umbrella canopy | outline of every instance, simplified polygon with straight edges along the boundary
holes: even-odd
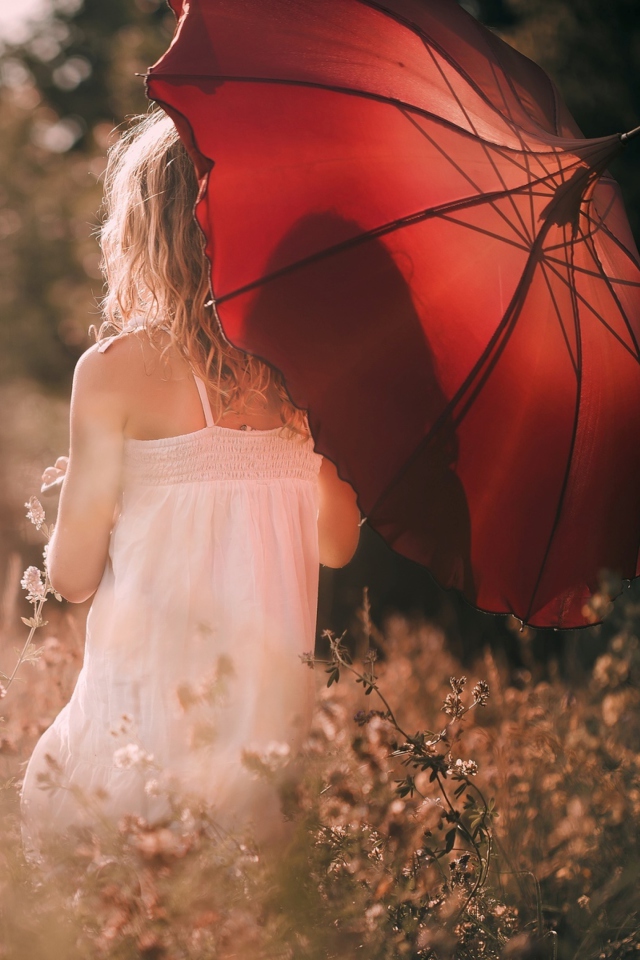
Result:
[[[459,588],[481,610],[512,614],[534,626],[583,626],[583,607],[604,568],[630,579],[637,574],[640,537],[640,263],[615,182],[605,168],[622,146],[620,136],[585,141],[545,73],[489,32],[451,0],[191,0],[171,0],[180,22],[171,48],[147,74],[148,94],[173,116],[202,182],[196,213],[205,235],[218,316],[229,341],[282,369],[293,401],[308,410],[317,450],[331,458],[354,487],[368,522],[400,553],[427,566],[442,585]]]

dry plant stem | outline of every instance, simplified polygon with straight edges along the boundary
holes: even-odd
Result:
[[[10,676],[0,675],[6,681],[6,685],[0,684],[0,698],[5,696],[16,678],[19,670],[23,663],[29,660],[37,659],[36,655],[30,654],[33,638],[37,629],[47,624],[42,617],[42,611],[50,593],[60,600],[60,596],[56,593],[50,582],[46,561],[46,546],[45,555],[44,572],[34,567],[29,567],[25,573],[21,582],[28,595],[27,599],[34,606],[34,612],[31,618],[21,618],[23,623],[31,628],[21,651],[16,664]],[[24,505],[28,507],[27,517],[37,530],[41,530],[48,544],[53,531],[53,525],[47,526],[45,522],[45,513],[38,499],[32,496],[30,501]]]
[[[425,731],[431,738],[426,744],[420,743],[417,737],[410,737],[398,722],[393,710],[377,683],[377,679],[373,673],[373,660],[368,661],[371,668],[369,674],[359,672],[345,656],[341,646],[341,638],[337,638],[327,633],[331,648],[332,659],[328,661],[321,660],[313,661],[333,667],[337,664],[355,677],[357,682],[362,683],[367,695],[374,691],[386,709],[385,718],[406,741],[410,748],[394,751],[393,756],[406,756],[408,764],[412,755],[428,757],[424,747],[433,747],[445,740],[452,725],[461,721],[471,709],[478,705],[478,701],[456,713],[439,734]],[[480,869],[475,884],[461,907],[445,925],[451,928],[455,927],[482,886],[487,882],[493,849],[491,831],[486,828],[490,808],[480,788],[467,777],[461,776],[460,780],[470,789],[474,790],[483,808],[479,823],[486,838],[486,858],[482,853],[481,846],[467,827],[449,797],[441,774],[437,772],[435,778],[455,825],[474,852]],[[369,624],[368,608],[368,598],[365,592],[363,611],[365,624]],[[411,789],[423,799],[427,798],[412,782]],[[445,881],[446,877],[437,857],[435,860]],[[537,896],[539,913],[540,900]],[[368,632],[371,638],[370,626]]]
[[[42,618],[42,611],[47,598],[46,595],[39,600],[35,608],[33,619],[34,623],[31,626],[29,634],[21,651],[17,662],[12,673],[6,680],[5,692],[8,692],[9,688],[16,678],[18,671],[25,660],[25,657],[34,637],[36,630],[45,624]],[[50,586],[48,576],[46,574],[45,583],[45,588],[48,593]]]
[[[416,745],[414,741],[399,724],[391,707],[379,687],[374,677],[364,675],[354,668],[344,657],[339,645],[339,640],[332,640],[332,653],[343,668],[352,674],[361,682],[372,691],[374,691],[386,709],[386,718],[391,724],[415,749]],[[427,746],[434,746],[446,739],[447,732],[454,723],[462,720],[478,703],[474,702],[471,706],[466,708],[460,716],[450,721],[437,736],[429,731],[425,731],[434,738],[428,742]],[[489,807],[481,790],[470,780],[464,777],[464,782],[476,792],[484,808],[485,816],[489,811]],[[450,800],[441,777],[437,774],[437,781],[450,811],[456,813],[455,809]],[[475,842],[463,823],[459,824],[470,843],[477,849]],[[411,756],[408,751],[400,749],[394,752],[393,756]],[[418,788],[414,786],[415,792],[423,799],[427,799]],[[315,662],[330,664],[334,661],[319,661]]]

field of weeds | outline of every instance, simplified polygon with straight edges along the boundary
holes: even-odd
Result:
[[[530,657],[534,636],[527,630],[517,635],[526,667],[515,671],[487,646],[471,669],[457,662],[439,625],[389,616],[381,630],[371,625],[366,595],[359,613],[360,635],[356,643],[329,635],[301,670],[314,669],[318,693],[314,730],[295,769],[276,753],[245,757],[255,775],[275,782],[289,823],[288,846],[256,847],[251,837],[222,834],[208,810],[175,788],[169,798],[172,812],[164,823],[151,825],[133,816],[100,831],[79,830],[59,843],[47,865],[26,863],[21,844],[18,799],[21,774],[36,740],[68,699],[82,662],[84,609],[50,601],[25,662],[1,703],[0,738],[0,958],[41,960],[85,958],[243,958],[339,958],[463,960],[482,958],[557,958],[561,960],[624,959],[640,955],[640,646],[640,605],[631,589],[610,605],[606,584],[592,614],[609,613],[605,626],[574,635],[563,662],[549,670]],[[11,398],[21,414],[1,427],[12,455],[4,460],[3,510],[8,518],[24,513],[23,502],[36,490],[41,467],[64,448],[66,411],[17,386]],[[25,519],[13,550],[6,550],[0,669],[10,675],[27,630],[19,618],[29,610],[18,595],[23,563],[40,563],[41,537]],[[602,648],[591,669],[577,669],[575,651],[583,641]]]

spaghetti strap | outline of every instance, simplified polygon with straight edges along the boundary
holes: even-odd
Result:
[[[119,333],[111,336],[101,341],[98,346],[98,353],[104,353],[110,347],[112,343],[126,335],[130,331],[123,331]]]
[[[214,425],[214,420],[209,399],[207,393],[205,385],[202,379],[195,374],[195,371],[193,375],[196,386],[198,390],[207,427],[210,427]]]
[[[204,382],[195,372],[192,367],[192,373],[199,395],[205,419],[206,426],[209,427],[215,425],[211,407]],[[117,340],[131,333],[131,329],[126,329],[101,341],[98,346],[98,352],[103,353]]]

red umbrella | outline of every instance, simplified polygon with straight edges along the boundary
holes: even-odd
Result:
[[[172,46],[148,74],[148,94],[172,115],[195,163],[202,186],[196,214],[206,236],[216,308],[228,339],[282,369],[293,400],[308,411],[317,449],[334,461],[356,490],[367,521],[401,554],[428,566],[442,585],[459,588],[473,604],[490,612],[511,612],[532,625],[570,627],[586,623],[582,610],[604,567],[630,579],[637,575],[640,537],[640,264],[617,188],[605,168],[623,146],[623,137],[584,140],[545,73],[490,33],[451,0],[194,0],[171,0],[180,23]]]

